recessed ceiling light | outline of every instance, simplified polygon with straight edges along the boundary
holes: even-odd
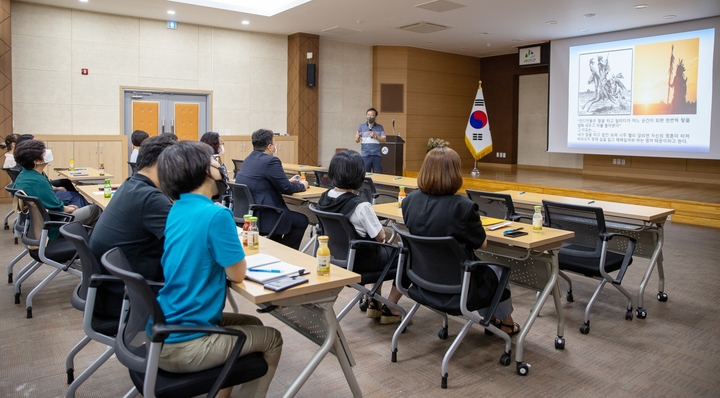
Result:
[[[584,17],[587,18],[593,18],[597,16],[597,14],[595,13],[587,13],[589,14],[584,14]]]
[[[176,13],[176,12],[172,10],[169,10],[168,9],[167,14],[171,15],[175,15]]]
[[[223,10],[270,17],[288,10],[302,5],[312,0],[267,0],[263,1],[251,0],[167,0],[176,3],[180,3]]]
[[[662,18],[666,19],[672,19],[676,18],[676,15],[667,15]]]
[[[86,3],[90,0],[79,0],[81,2]]]
[[[485,45],[488,47],[489,47],[492,45],[489,43]]]
[[[250,22],[248,20],[244,20],[240,22],[244,25],[249,25]]]
[[[580,29],[579,32],[587,32],[590,30],[588,29]]]
[[[365,21],[363,20],[356,20],[356,23],[361,24]]]
[[[547,21],[546,24],[552,25],[557,24],[557,21]]]
[[[632,7],[635,9],[641,9],[648,8],[648,5],[646,4],[639,4]]]

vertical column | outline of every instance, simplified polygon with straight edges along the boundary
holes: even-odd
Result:
[[[11,38],[10,0],[0,0],[0,134],[3,138],[13,132],[12,121],[12,83]]]
[[[297,163],[314,165],[318,164],[318,97],[317,78],[315,87],[307,87],[307,64],[314,63],[319,71],[319,35],[296,33],[288,36],[288,74],[287,133],[298,136],[298,156]],[[307,59],[307,53],[313,53],[313,59]]]

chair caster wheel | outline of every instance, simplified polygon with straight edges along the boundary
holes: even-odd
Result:
[[[667,302],[668,300],[668,296],[667,294],[663,292],[659,292],[657,296],[658,301],[663,302]]]
[[[641,308],[637,308],[639,309],[636,309],[636,315],[638,318],[639,319],[645,319],[647,316],[647,311]]]
[[[447,382],[448,374],[444,374],[446,375],[442,376],[441,384],[441,388],[443,389],[447,389]]]
[[[70,368],[66,370],[67,376],[67,384],[70,385],[74,380],[74,369],[72,368]]]
[[[582,324],[579,329],[582,334],[588,334],[590,330],[589,324]]]
[[[392,352],[391,357],[391,362],[396,363],[397,361],[397,349],[396,349]]]
[[[625,319],[628,320],[632,320],[633,318],[633,313],[631,309],[630,309],[626,312],[625,317]]]
[[[10,229],[8,224],[6,222],[4,225],[4,230],[8,230]]]
[[[359,305],[359,309],[363,312],[367,312],[366,311],[368,307],[368,300],[367,296],[363,296],[360,300],[358,304]]]
[[[32,307],[27,307],[27,313],[26,317],[27,319],[31,319],[33,317],[32,314]]]
[[[511,362],[511,357],[510,353],[505,353],[500,357],[499,361],[502,366],[509,366]]]
[[[557,336],[555,340],[555,348],[558,349],[563,350],[565,347],[565,339],[562,337]]]
[[[20,293],[16,293],[15,295],[15,299],[14,303],[16,304],[20,304]]]
[[[518,362],[517,365],[517,373],[522,376],[527,376],[529,373],[530,368],[530,364],[523,362]]]
[[[13,275],[14,274],[10,273],[8,275],[8,283],[12,283],[13,281]]]
[[[571,291],[569,291],[566,296],[567,303],[568,302],[574,302],[574,297]]]
[[[485,330],[484,328],[484,334],[487,336],[492,336],[495,334],[492,331],[486,328]]]
[[[14,244],[17,245],[18,243],[18,239],[16,236],[14,239]]]
[[[448,329],[446,328],[441,328],[438,332],[438,337],[443,340],[446,340],[448,337]]]

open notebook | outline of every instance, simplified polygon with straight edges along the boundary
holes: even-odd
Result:
[[[301,275],[300,271],[304,274],[305,269],[285,262],[275,257],[266,254],[258,253],[246,257],[247,265],[246,279],[263,284],[269,281],[291,275]]]

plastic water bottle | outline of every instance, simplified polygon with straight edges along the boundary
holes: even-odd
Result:
[[[104,198],[111,198],[112,194],[112,188],[110,183],[110,179],[105,179],[103,192],[104,194]]]
[[[543,214],[542,216],[541,209],[542,207],[538,205],[539,206],[534,206],[535,213],[534,214],[532,218],[532,228],[533,232],[542,232],[543,218]]]

